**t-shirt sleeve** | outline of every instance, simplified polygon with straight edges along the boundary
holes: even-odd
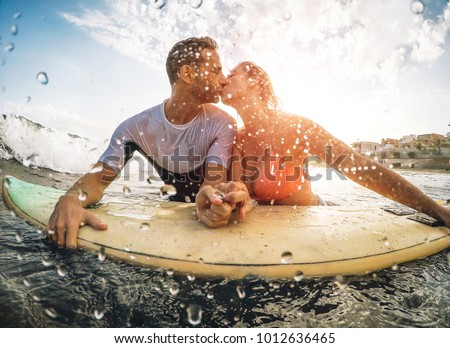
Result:
[[[216,132],[216,136],[208,151],[205,163],[213,163],[221,165],[229,170],[231,164],[232,150],[233,144],[235,143],[237,135],[237,128],[236,121],[229,116],[226,120],[222,120]]]
[[[123,122],[117,127],[112,136],[110,140],[109,144],[107,148],[99,158],[99,162],[103,162],[109,166],[118,174],[123,168],[127,162],[133,155],[136,148],[133,141],[132,136],[127,126],[128,120]]]

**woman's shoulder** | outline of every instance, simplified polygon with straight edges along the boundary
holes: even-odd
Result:
[[[273,118],[275,121],[275,126],[292,127],[297,128],[308,127],[313,126],[314,122],[310,119],[304,116],[285,111],[276,111],[274,115],[273,114]]]

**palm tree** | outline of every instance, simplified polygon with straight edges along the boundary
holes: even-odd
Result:
[[[441,139],[437,137],[432,137],[433,141],[431,145],[433,150],[436,151],[439,156],[443,155],[442,154],[441,147],[442,149],[442,143]]]
[[[418,142],[418,143],[414,145],[415,147],[419,152],[423,150],[423,146],[422,143]]]

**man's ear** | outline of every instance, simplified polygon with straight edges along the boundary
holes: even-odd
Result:
[[[180,78],[186,83],[191,84],[194,76],[194,72],[191,66],[187,65],[183,65],[180,69],[179,74],[180,74]]]

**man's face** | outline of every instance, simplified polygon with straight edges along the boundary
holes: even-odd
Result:
[[[227,83],[222,71],[222,67],[219,56],[215,50],[207,49],[203,49],[200,54],[199,64],[195,70],[196,74],[194,89],[194,93],[197,93],[200,100],[204,103],[215,103],[219,102],[223,87]]]

